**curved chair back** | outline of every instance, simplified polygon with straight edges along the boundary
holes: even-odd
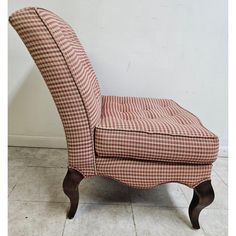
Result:
[[[29,7],[17,11],[10,16],[9,20],[11,24],[15,29],[28,49],[41,73],[53,97],[60,115],[65,131],[69,155],[69,167],[75,168],[85,175],[93,175],[95,171],[94,137],[94,129],[100,120],[101,112],[101,95],[97,79],[94,71],[85,52],[72,28],[67,23],[50,11],[40,8]]]

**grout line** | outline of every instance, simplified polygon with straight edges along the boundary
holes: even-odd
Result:
[[[32,200],[15,200],[9,199],[9,202],[19,202],[26,203],[24,202],[33,203],[56,203],[60,204],[58,203],[63,204],[69,203],[67,202],[63,202],[57,201],[59,202],[52,201],[54,202],[50,201],[44,201],[34,200],[36,201]]]
[[[9,206],[11,202],[31,203],[43,203],[60,204],[65,204],[69,202],[57,202],[39,201],[34,201],[16,200],[9,200]],[[113,206],[120,206],[120,204],[101,203],[100,203],[80,203],[80,205],[96,205]],[[157,206],[154,208],[169,209],[188,209],[188,207],[163,207]],[[208,207],[208,208],[204,210],[206,210],[213,211],[215,210],[226,211],[227,213],[228,209],[224,208],[212,208]],[[136,231],[136,226],[132,202],[131,204],[131,208],[133,221],[135,229]],[[138,205],[138,207],[152,207],[153,209],[153,206]]]
[[[205,231],[203,226],[201,224],[200,228],[201,226],[201,230],[205,236],[207,236],[206,232]]]
[[[132,215],[133,225],[134,223],[135,236],[137,236],[137,229],[135,219],[133,208],[132,202],[130,189],[128,189],[128,193],[130,198],[130,203]]]
[[[181,192],[184,197],[185,200],[187,205],[188,205],[190,204],[185,194],[185,193],[182,188],[182,187],[180,186],[184,184],[180,184],[177,186],[178,190],[179,188]],[[188,208],[189,206],[186,207]]]
[[[62,232],[62,236],[64,235],[65,227],[66,223],[66,219],[65,219]]]
[[[24,168],[29,168],[27,167],[32,168],[32,167],[37,168],[48,168],[63,169],[67,169],[67,168],[66,164],[65,166],[46,166],[32,165],[25,165]],[[17,167],[18,168],[19,167],[20,168],[24,166],[19,166],[9,165],[9,167]]]
[[[81,204],[81,202],[78,204],[85,205],[107,205],[118,206],[122,205],[126,206],[130,204],[131,203],[113,203],[97,202],[82,202]],[[65,204],[70,202],[68,201],[69,202],[57,201],[48,201],[44,200],[46,201],[34,200],[15,200],[9,199],[9,202],[25,202],[40,203],[56,203]]]
[[[8,199],[15,188],[21,177],[25,174],[27,167],[23,167],[22,169],[23,169],[22,173],[19,175],[12,189],[8,194]]]
[[[187,204],[191,204],[188,202],[188,199],[185,193],[181,187],[180,185],[179,187],[187,203]]]
[[[174,206],[176,207],[168,206],[163,206],[147,205],[143,204],[141,205],[138,204],[135,206],[140,207],[154,208],[175,209],[188,209],[188,207],[180,207]],[[69,202],[62,202],[42,201],[24,200],[15,200],[9,199],[9,202],[19,202],[26,203],[24,202],[35,203],[45,203],[66,204]],[[82,205],[99,205],[122,206],[120,205],[126,206],[129,204],[127,203],[106,203],[100,202],[94,203],[96,202],[92,202],[90,203],[79,203]],[[228,211],[228,209],[226,208],[215,208],[209,207],[208,210],[219,210]],[[132,204],[132,209],[133,209],[133,205]],[[129,203],[131,204],[133,203]]]
[[[132,203],[131,201],[131,206],[132,216],[134,227],[135,232],[135,236],[137,236],[137,229],[135,219],[133,208]]]
[[[10,196],[10,195],[15,188],[17,183],[12,187],[12,188],[8,194],[8,199]]]
[[[60,165],[60,167],[56,166],[41,166],[33,165],[29,165],[26,167],[30,167],[41,168],[53,168],[57,169],[55,168],[63,169],[67,169],[67,167],[65,166],[61,167]]]
[[[8,148],[20,148],[18,149],[23,148],[21,149],[25,148],[26,150],[26,148],[31,149],[48,149],[48,150],[52,149],[67,150],[67,148],[63,148],[62,146],[62,148],[56,147],[55,148],[51,147],[40,147],[26,146],[20,146],[8,145]]]
[[[219,173],[214,169],[213,170],[220,179],[226,186],[227,188],[228,186],[228,184],[224,181]]]

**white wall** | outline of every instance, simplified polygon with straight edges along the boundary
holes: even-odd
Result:
[[[145,96],[163,98],[171,98],[200,117],[203,123],[220,137],[221,153],[227,152],[227,1],[223,0],[123,0],[76,0],[72,1],[60,0],[55,1],[37,0],[10,0],[9,5],[9,14],[18,9],[27,6],[40,6],[52,10],[71,24],[78,34],[91,60],[97,74],[103,94],[114,95]],[[28,52],[13,29],[9,26],[9,145],[39,146],[62,147],[65,143],[64,134],[58,114],[48,91]]]

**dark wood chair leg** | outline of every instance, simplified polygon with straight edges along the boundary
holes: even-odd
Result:
[[[199,221],[199,217],[201,210],[209,205],[213,202],[214,198],[214,191],[212,187],[210,179],[200,184],[196,187],[194,188],[193,197],[189,207],[189,215],[192,225],[194,229],[200,229]]]
[[[70,208],[67,215],[68,218],[71,219],[73,218],[76,212],[78,206],[79,198],[79,193],[78,188],[79,184],[84,177],[77,171],[73,169],[68,169],[68,170],[63,182],[63,190],[70,200]]]

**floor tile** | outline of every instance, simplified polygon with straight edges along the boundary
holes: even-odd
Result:
[[[202,228],[205,233],[206,236],[227,236],[228,234],[228,214],[227,210],[209,209],[206,210],[201,212],[200,219]]]
[[[142,190],[130,188],[120,183],[105,177],[95,177],[84,179],[80,185],[80,204],[74,220],[66,220],[66,211],[69,205],[69,201],[63,192],[62,187],[62,183],[67,170],[67,150],[63,149],[30,148],[10,147],[9,154],[9,235],[39,236],[56,235],[97,235],[123,235],[151,235],[173,236],[180,235],[198,235],[213,236],[214,235],[227,236],[228,180],[228,158],[218,158],[213,167],[212,178],[212,184],[215,191],[215,200],[210,206],[203,210],[200,216],[200,222],[202,229],[197,231],[192,229],[188,216],[188,207],[191,200],[193,190],[183,185],[174,183],[162,185],[150,190]],[[133,221],[132,208],[134,213],[135,227]],[[64,233],[63,232],[64,222],[65,224]]]
[[[76,236],[78,235],[89,236],[135,236],[135,230],[132,217],[132,211],[130,205],[109,205],[87,204],[80,204],[79,208],[74,219],[72,220],[67,220],[65,226],[64,232],[64,236]]]
[[[68,156],[67,149],[58,149],[40,148],[36,148],[16,147],[9,147],[9,166],[32,166],[53,167],[62,167],[66,168],[68,164]]]
[[[30,164],[30,166],[34,166],[53,167],[62,167],[66,168],[68,165],[68,154],[66,149],[53,149],[39,148],[35,156],[32,160]]]
[[[97,177],[94,177],[83,179],[79,187],[80,197],[80,202],[83,203],[98,203],[117,204],[121,203],[124,204],[129,204],[130,202],[130,196],[128,187],[118,182],[108,178],[95,176]]]
[[[145,190],[139,189],[131,189],[131,200],[133,204],[142,205],[152,205],[170,207],[186,207],[188,206],[188,202],[187,202],[185,197],[179,186],[179,184],[171,183],[167,183],[169,184],[165,184],[155,187],[157,188],[151,189],[143,189]]]
[[[212,173],[212,184],[215,194],[215,198],[213,202],[208,208],[223,209],[228,209],[228,189],[227,187],[214,171]],[[190,203],[193,193],[193,189],[187,187],[183,185],[181,185],[181,188],[188,202]]]
[[[203,236],[204,233],[201,228],[200,230],[196,230],[192,229],[188,216],[188,212],[187,208],[167,208],[159,207],[141,206],[133,205],[134,218],[137,232],[137,236],[178,236],[176,235],[187,236],[192,235]]]
[[[63,192],[62,187],[63,180],[66,173],[66,169],[60,168],[53,168],[31,167],[27,167],[23,175],[11,193],[10,200],[27,201],[38,201],[61,202],[68,202],[67,198]]]
[[[19,166],[20,167],[16,166],[9,166],[8,169],[8,191],[9,195],[10,193],[13,189],[17,183],[20,179],[24,172],[26,168],[27,167]]]
[[[65,219],[65,212],[66,208],[65,204],[61,203],[43,203],[21,202],[9,202],[9,215],[8,219],[9,225],[9,236],[55,236],[62,235]]]
[[[29,165],[30,164],[32,160],[35,156],[38,151],[38,148],[19,147],[18,147],[9,147],[8,150],[8,165],[11,166],[24,166],[24,167]]]
[[[226,184],[228,184],[228,158],[219,158],[215,161],[213,165],[213,169],[217,174],[223,181]]]

